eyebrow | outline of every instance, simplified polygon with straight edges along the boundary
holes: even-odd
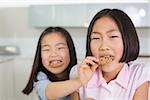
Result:
[[[61,45],[67,45],[64,43],[57,43],[56,46]]]
[[[106,33],[110,33],[116,31],[120,31],[116,29],[112,29],[107,31],[106,32]],[[102,34],[99,32],[93,32],[91,33],[98,34]]]
[[[51,47],[47,44],[45,44],[40,46],[43,48],[44,47]],[[57,43],[56,46],[61,45],[67,45],[64,43]]]
[[[109,30],[105,33],[110,33],[116,31],[120,31],[116,29],[112,29],[110,30]]]
[[[94,34],[100,34],[100,32],[91,32]]]
[[[41,45],[42,48],[47,47],[49,47],[49,45],[45,44],[46,45]]]

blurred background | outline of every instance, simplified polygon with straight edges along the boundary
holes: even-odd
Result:
[[[29,96],[27,96],[21,93],[22,90],[25,86],[28,80],[32,66],[38,39],[42,31],[46,28],[50,26],[60,26],[66,28],[71,34],[75,43],[77,54],[78,60],[78,64],[84,58],[85,54],[85,45],[87,29],[89,23],[94,15],[99,11],[104,8],[117,8],[122,10],[126,12],[131,18],[136,28],[140,41],[140,54],[136,62],[141,62],[145,64],[148,68],[150,64],[150,46],[147,44],[150,44],[150,0],[107,0],[109,1],[103,0],[75,0],[77,1],[71,0],[40,0],[6,0],[4,1],[0,0],[0,100],[38,100],[38,99],[36,94],[34,90]]]

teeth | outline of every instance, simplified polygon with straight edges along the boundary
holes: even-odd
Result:
[[[54,60],[56,61],[50,61],[49,66],[50,67],[54,68],[61,67],[63,64],[63,62],[59,60]]]
[[[49,62],[52,64],[56,64],[62,62],[60,61],[57,60]]]

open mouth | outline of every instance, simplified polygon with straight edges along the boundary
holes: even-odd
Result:
[[[113,61],[114,60],[114,56],[108,55],[104,55],[106,56],[100,56],[99,59],[98,65],[102,66],[107,64]]]
[[[61,60],[53,60],[51,61],[50,61],[48,66],[52,68],[57,68],[62,66],[63,65],[63,61]]]

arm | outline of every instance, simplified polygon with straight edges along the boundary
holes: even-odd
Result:
[[[87,58],[83,60],[83,61],[80,65],[78,70],[79,74],[79,76],[72,80],[70,80],[59,82],[53,82],[46,87],[45,94],[48,99],[54,99],[66,96],[72,93],[76,90],[80,88],[82,85],[86,85],[86,84],[91,78],[93,74],[98,66],[95,62],[97,62],[97,59],[93,57],[87,57]],[[76,93],[74,97],[79,97]]]
[[[143,83],[140,87],[137,88],[134,95],[133,100],[148,100],[148,90],[149,86],[148,82]]]
[[[59,82],[54,82],[50,84],[48,84],[47,88],[46,86],[45,94],[48,99],[54,99],[66,96],[72,93],[80,87],[82,86],[82,85],[79,79],[73,79],[75,80],[70,80]]]
[[[71,100],[80,100],[79,93],[77,92],[73,92],[71,95]],[[93,100],[95,99],[89,98],[85,99],[88,100]]]
[[[79,95],[80,94],[76,91],[77,92],[73,92],[71,95],[71,100],[80,100]]]
[[[78,67],[74,67],[71,71],[70,76],[71,79],[75,79],[75,77],[78,77],[83,85],[86,85],[87,83],[91,78],[93,74],[98,66],[98,65],[94,63],[94,61],[97,62],[95,58],[93,57],[87,57],[87,59],[86,57]],[[76,91],[72,93],[71,96],[71,100],[80,100],[79,96],[79,92]],[[92,99],[85,99],[88,100],[94,100]]]

